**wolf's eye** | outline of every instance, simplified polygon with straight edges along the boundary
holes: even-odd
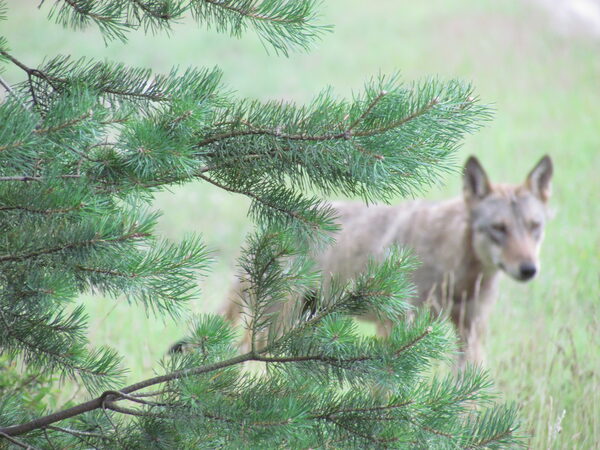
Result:
[[[533,221],[529,223],[529,229],[532,231],[539,231],[541,227],[541,223],[537,221]]]
[[[489,238],[495,243],[499,245],[503,243],[507,236],[508,232],[507,226],[503,223],[497,223],[491,225],[488,233]]]
[[[501,223],[495,223],[497,224],[492,224],[491,228],[493,232],[497,233],[498,234],[506,234],[507,232],[507,228],[505,224]]]

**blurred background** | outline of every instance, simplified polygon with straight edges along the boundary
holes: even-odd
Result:
[[[66,31],[45,19],[52,3],[9,0],[8,21],[0,23],[0,33],[7,37],[13,54],[30,66],[36,66],[46,57],[63,54],[113,60],[166,73],[174,66],[220,66],[226,84],[241,97],[288,100],[304,104],[326,86],[333,86],[337,95],[347,97],[360,90],[368,77],[399,71],[406,82],[425,77],[458,78],[472,82],[482,102],[494,106],[495,119],[476,135],[468,136],[455,161],[457,170],[470,153],[478,156],[494,181],[519,182],[546,152],[553,158],[555,169],[551,204],[555,218],[549,223],[542,252],[542,272],[533,282],[523,285],[504,278],[486,342],[488,368],[503,399],[516,402],[522,407],[523,433],[532,435],[531,448],[600,448],[600,192],[600,0],[507,0],[489,3],[476,0],[382,1],[329,0],[321,5],[321,21],[336,27],[307,53],[294,53],[288,58],[269,55],[252,32],[238,40],[202,29],[186,19],[169,35],[147,36],[133,32],[127,45],[116,42],[106,45],[95,29],[80,33]],[[157,195],[154,206],[163,212],[159,232],[175,241],[188,232],[202,233],[216,260],[208,277],[199,281],[204,292],[189,308],[195,313],[218,310],[231,282],[240,245],[251,226],[246,217],[247,200],[197,182]],[[90,315],[90,341],[115,347],[125,358],[132,382],[150,374],[171,343],[185,335],[185,322],[147,317],[143,311],[118,299],[89,296],[84,299]],[[447,198],[461,193],[460,176],[456,171],[426,195],[431,198]],[[22,80],[22,73],[9,68],[2,77],[12,83]]]

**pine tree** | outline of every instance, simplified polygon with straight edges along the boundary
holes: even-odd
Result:
[[[397,248],[351,283],[335,282],[327,294],[317,294],[309,312],[300,307],[286,317],[271,312],[294,293],[318,292],[320,275],[307,256],[314,246],[327,245],[329,233],[336,228],[334,215],[324,199],[335,193],[369,201],[387,201],[429,185],[446,169],[464,134],[476,130],[489,115],[464,82],[431,80],[403,85],[396,76],[373,78],[352,100],[340,100],[327,88],[305,107],[283,102],[262,102],[234,97],[222,84],[219,70],[190,69],[162,75],[119,64],[57,55],[35,68],[12,53],[6,40],[0,37],[0,65],[21,68],[22,82],[0,81],[7,94],[0,106],[0,352],[7,358],[20,361],[31,372],[71,379],[86,386],[90,400],[67,409],[33,411],[20,391],[5,390],[0,399],[0,437],[8,446],[51,448],[195,448],[348,447],[495,448],[519,444],[515,407],[494,403],[488,374],[476,367],[445,377],[431,375],[432,362],[451,358],[455,346],[451,327],[424,311],[407,321],[410,258]],[[236,346],[237,331],[218,315],[197,316],[186,339],[192,351],[164,358],[156,377],[123,387],[124,361],[114,350],[92,347],[86,337],[87,317],[77,295],[90,291],[142,304],[149,312],[178,320],[188,300],[200,298],[196,280],[210,264],[211,256],[197,235],[172,244],[155,235],[156,214],[148,212],[153,194],[175,184],[205,182],[252,199],[249,213],[257,225],[239,260],[249,288],[246,323],[254,338],[267,331],[266,343],[240,355]],[[290,50],[305,49],[330,28],[319,24],[314,0],[67,0],[54,2],[48,17],[74,30],[97,26],[107,42],[127,40],[128,32],[142,27],[146,33],[168,30],[177,19],[189,14],[202,25],[233,36],[255,31],[268,49],[286,56]],[[388,339],[362,336],[351,317],[369,309],[397,324]],[[254,361],[260,368],[250,371],[242,363]],[[2,19],[6,21],[6,9],[0,1]]]

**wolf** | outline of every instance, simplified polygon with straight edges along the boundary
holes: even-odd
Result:
[[[394,245],[411,249],[420,263],[411,276],[417,291],[413,302],[417,305],[426,305],[436,313],[445,312],[456,328],[462,353],[459,361],[483,362],[482,338],[485,333],[491,309],[496,300],[500,274],[504,272],[517,281],[529,281],[539,273],[540,265],[539,255],[547,220],[553,170],[551,158],[546,155],[535,165],[521,185],[492,184],[478,159],[472,155],[466,162],[463,173],[463,195],[449,200],[435,202],[419,200],[393,205],[367,205],[357,202],[333,202],[340,230],[334,236],[336,243],[315,257],[324,276],[334,274],[343,280],[352,278],[365,269],[370,258],[383,258],[388,248]],[[236,323],[241,313],[239,302],[230,299],[225,311],[225,316]],[[389,324],[378,322],[378,334],[385,335],[389,332]],[[366,320],[377,320],[367,315]]]

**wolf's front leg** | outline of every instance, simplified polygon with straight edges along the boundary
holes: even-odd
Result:
[[[482,317],[478,302],[467,298],[463,297],[454,304],[450,318],[457,332],[459,340],[459,348],[460,354],[458,360],[458,367],[463,369],[467,362],[478,364],[483,364],[485,358],[485,354],[483,344],[483,340],[485,333],[486,317]]]

